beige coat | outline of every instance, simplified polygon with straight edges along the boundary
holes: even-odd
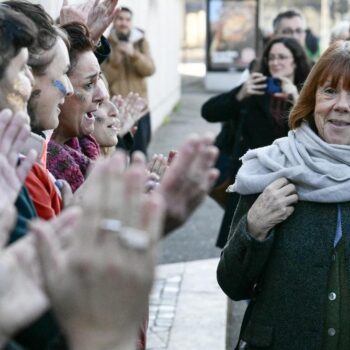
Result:
[[[137,92],[143,97],[147,98],[147,86],[145,78],[154,74],[155,70],[155,65],[150,53],[149,45],[142,30],[134,29],[131,35],[130,40],[133,44],[136,53],[131,57],[126,55],[118,49],[119,43],[115,30],[113,29],[108,39],[111,45],[111,54],[107,61],[102,66],[102,70],[109,84],[111,95],[122,95],[123,97],[127,96],[129,92]]]

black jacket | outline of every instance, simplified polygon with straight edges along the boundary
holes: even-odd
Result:
[[[33,203],[26,187],[23,186],[16,200],[15,204],[17,211],[17,217],[16,224],[10,235],[9,243],[13,242],[27,234],[29,221],[35,218],[37,218],[37,214]]]
[[[254,95],[240,101],[235,98],[242,86],[240,86],[230,91],[209,99],[202,107],[202,114],[203,118],[210,122],[223,122],[223,128],[217,138],[217,144],[220,150],[228,150],[234,146],[235,140],[227,137],[235,135],[235,131],[241,123],[242,130],[240,136],[240,141],[238,144],[240,156],[244,154],[249,149],[261,147],[271,144],[275,139],[286,136],[288,132],[288,115],[292,105],[286,102],[273,98],[269,94],[261,95]],[[279,120],[273,116],[279,114]]]
[[[109,56],[111,52],[111,48],[109,43],[107,39],[103,36],[101,36],[100,43],[98,47],[96,49],[94,53],[97,59],[98,59],[98,63],[101,65]]]
[[[249,97],[241,101],[236,100],[236,96],[242,85],[226,93],[221,94],[210,99],[202,106],[202,114],[203,118],[210,122],[223,122],[222,129],[216,139],[216,144],[220,151],[225,153],[231,155],[231,176],[234,178],[241,164],[239,158],[245,154],[248,150],[269,145],[276,139],[287,135],[288,131],[288,114],[292,106],[288,103],[274,98],[266,94],[261,96],[255,95]],[[232,217],[238,201],[238,195],[234,193],[229,195],[228,203],[225,212],[220,229],[216,245],[221,248],[226,244],[227,238]]]

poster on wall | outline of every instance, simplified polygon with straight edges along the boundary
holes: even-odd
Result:
[[[253,0],[208,0],[207,14],[208,18],[207,67],[208,71],[223,71],[235,69],[242,70],[248,67],[251,62],[256,56],[256,43],[257,1]]]

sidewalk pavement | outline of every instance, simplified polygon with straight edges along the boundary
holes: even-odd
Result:
[[[148,332],[147,349],[154,350],[225,350],[226,312],[227,299],[216,282],[216,269],[219,259],[200,260],[191,262],[160,265],[157,270],[156,281],[150,297],[150,315]]]
[[[160,264],[157,269],[155,284],[150,297],[150,315],[148,331],[147,350],[225,350],[227,298],[221,290],[216,281],[216,270],[218,262],[219,251],[215,246],[216,237],[222,217],[222,210],[212,200],[207,199],[186,224],[176,232],[164,239],[161,245]],[[157,153],[167,154],[170,149],[177,149],[182,143],[185,136],[191,132],[202,134],[210,130],[216,135],[219,131],[220,127],[219,123],[207,123],[200,116],[201,105],[212,95],[204,91],[201,79],[187,77],[183,82],[183,92],[180,106],[169,118],[168,122],[163,125],[154,136],[150,149],[150,154]],[[241,319],[246,303],[234,303],[230,326],[230,344],[235,344],[238,336]]]
[[[157,269],[155,284],[150,297],[150,314],[147,343],[147,350],[225,350],[226,310],[227,299],[216,282],[216,269],[218,262],[219,251],[215,246],[216,234],[221,220],[222,210],[214,203],[209,200],[192,216],[188,223],[163,241],[161,247],[160,264]],[[165,154],[171,149],[177,149],[183,142],[185,136],[192,132],[202,134],[210,130],[216,135],[221,125],[207,123],[200,116],[201,105],[212,95],[205,92],[199,78],[183,80],[183,92],[180,106],[154,136],[150,149],[150,154],[161,152]]]

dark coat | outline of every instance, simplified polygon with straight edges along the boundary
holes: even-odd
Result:
[[[288,115],[292,105],[273,98],[266,94],[261,96],[255,95],[249,97],[241,101],[236,100],[236,96],[242,85],[226,93],[221,94],[210,99],[202,106],[202,114],[203,118],[210,122],[223,122],[222,129],[216,140],[216,144],[220,151],[232,156],[231,175],[234,178],[241,164],[239,158],[245,154],[248,150],[269,145],[276,139],[287,135],[288,131]],[[230,194],[229,199],[218,235],[217,246],[223,248],[226,242],[232,217],[238,201],[238,196],[235,194]],[[277,113],[281,118],[279,119],[274,117]]]
[[[217,137],[217,144],[220,150],[230,151],[226,148],[226,144],[232,147],[235,143],[235,140],[226,138],[225,136],[232,137],[234,131],[228,129],[236,129],[241,122],[242,130],[240,137],[240,153],[243,154],[249,149],[261,147],[271,144],[275,139],[286,136],[288,132],[288,115],[292,105],[273,98],[269,94],[261,95],[253,95],[241,101],[237,101],[236,97],[242,86],[240,86],[228,92],[221,94],[210,99],[202,106],[202,115],[204,119],[210,122],[223,122],[223,129]],[[277,121],[273,116],[273,111],[279,111],[281,116],[281,125],[278,127]]]
[[[327,288],[332,258],[337,221],[337,204],[302,202],[296,204],[294,213],[285,221],[275,227],[264,241],[255,240],[247,233],[246,215],[257,196],[242,196],[232,223],[228,242],[222,253],[217,272],[217,279],[224,292],[233,300],[252,299],[242,323],[241,339],[249,345],[246,349],[293,350],[320,350],[323,336],[327,298]],[[343,238],[345,242],[346,256],[350,257],[350,203],[341,203]],[[350,263],[347,259],[349,278],[350,282]]]
[[[16,200],[15,204],[17,211],[17,218],[15,226],[10,235],[9,244],[25,236],[28,232],[28,223],[33,219],[37,218],[37,214],[34,205],[27,189],[25,186],[23,186]]]
[[[109,56],[111,52],[111,47],[107,39],[103,36],[101,36],[100,43],[99,45],[94,52],[99,64],[101,65]]]

